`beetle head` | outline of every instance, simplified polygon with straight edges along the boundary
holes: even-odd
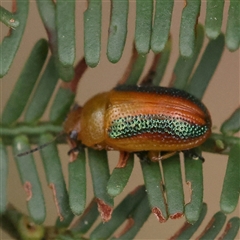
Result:
[[[81,117],[82,107],[78,106],[77,107],[75,106],[69,113],[63,125],[64,131],[69,137],[70,139],[75,140],[81,140],[79,139],[79,135],[81,128],[80,119]]]

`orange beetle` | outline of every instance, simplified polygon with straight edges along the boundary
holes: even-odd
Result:
[[[131,86],[121,85],[108,92],[102,93],[95,96],[85,103],[84,107],[79,107],[70,112],[64,124],[64,130],[69,136],[72,146],[76,146],[78,140],[84,145],[95,149],[118,150],[122,152],[132,152],[149,151],[153,153],[152,160],[158,160],[163,158],[156,157],[155,152],[166,151],[173,152],[187,150],[199,146],[208,138],[211,133],[211,118],[208,111],[202,102],[187,92],[177,89],[152,86]]]

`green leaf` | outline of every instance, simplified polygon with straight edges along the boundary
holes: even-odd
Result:
[[[152,31],[151,40],[151,48],[154,53],[158,53],[162,51],[164,49],[169,37],[169,35],[171,23],[172,14],[174,2],[173,0],[166,1],[156,0],[155,9],[154,23]]]
[[[195,40],[195,26],[199,15],[201,2],[200,0],[188,0],[182,12],[181,24],[180,29],[180,41],[179,46],[181,55],[185,57],[189,57],[192,56],[194,50]]]
[[[232,135],[238,132],[239,130],[240,132],[240,107],[238,108],[237,108],[229,118],[222,124],[221,129],[220,129],[222,133],[228,135]]]
[[[215,239],[218,234],[221,230],[226,220],[226,216],[221,212],[217,212],[210,221],[207,225],[207,226],[203,232],[200,236],[202,236],[198,239],[202,240],[211,239]]]
[[[230,219],[226,225],[226,228],[225,228],[223,237],[220,239],[227,240],[232,240],[236,239],[236,237],[239,231],[240,227],[240,219],[238,217],[234,217]]]
[[[48,45],[45,39],[40,39],[35,45],[18,79],[10,97],[3,111],[2,118],[2,123],[7,125],[11,125],[13,123],[19,118],[23,111],[27,103],[31,93],[37,80],[42,68],[46,58],[48,50]]]
[[[77,159],[72,162],[69,163],[68,171],[69,179],[69,195],[70,207],[72,211],[75,215],[79,215],[84,211],[86,203],[86,158],[84,148],[83,151],[79,151],[77,158]]]
[[[198,66],[190,81],[190,82],[186,89],[187,91],[195,96],[200,99],[202,98],[205,91],[217,67],[223,52],[224,46],[224,37],[221,33],[218,38],[214,40],[209,41],[209,42],[205,50]]]
[[[48,184],[52,191],[53,196],[59,218],[55,226],[59,228],[63,227],[67,227],[71,222],[74,217],[70,209],[69,204],[69,200],[67,191],[66,186],[63,175],[60,161],[57,148],[55,142],[46,147],[41,149],[40,151]],[[49,133],[45,133],[40,136],[39,143],[41,145],[45,144],[53,140],[53,136]]]
[[[207,3],[206,14],[205,23],[205,27],[206,35],[211,39],[216,39],[219,35],[221,32],[222,21],[223,15],[224,4],[224,0],[208,0]]]
[[[0,177],[0,215],[1,215],[6,211],[7,203],[7,186],[8,168],[9,168],[8,165],[9,162],[7,154],[6,148],[3,143],[1,137],[0,140]]]
[[[164,177],[164,181],[166,194],[167,198],[167,202],[169,217],[173,219],[179,218],[183,216],[184,210],[184,198],[181,173],[180,160],[178,153],[177,155],[171,157],[166,160],[163,160],[162,164]]]
[[[154,213],[157,218],[159,222],[164,222],[168,219],[168,215],[166,207],[166,202],[163,191],[162,186],[163,181],[162,178],[158,162],[154,163],[154,162],[149,163],[145,161],[145,162],[142,161],[141,163],[143,175],[148,197],[149,203],[152,213]]]
[[[152,23],[153,5],[153,1],[151,0],[146,0],[144,1],[140,0],[136,0],[136,18],[135,39],[135,45],[137,50],[139,54],[146,54],[149,52],[150,46],[151,35],[152,27]]]
[[[14,14],[8,11],[4,8],[1,5],[0,7],[0,21],[6,25],[6,26],[14,29],[18,27],[19,26],[19,22],[17,18],[16,18]]]
[[[37,5],[38,9],[40,15],[47,33],[48,34],[50,47],[55,60],[56,68],[58,72],[60,78],[64,81],[69,81],[73,78],[74,74],[74,70],[72,65],[65,66],[59,59],[58,50],[58,39],[56,21],[56,7],[55,3],[51,0],[36,0]]]
[[[170,55],[172,48],[172,42],[170,37],[169,39],[165,45],[165,46],[162,52],[161,51],[160,59],[158,61],[156,68],[156,72],[154,78],[153,76],[152,84],[158,86],[162,80],[166,69],[168,64]]]
[[[28,15],[29,1],[27,0],[23,0],[21,1],[17,1],[17,11],[15,15],[14,15],[16,19],[18,19],[21,24],[17,27],[17,29],[12,31],[10,36],[5,36],[0,46],[0,54],[1,58],[0,71],[0,77],[2,77],[7,74],[12,63],[19,46],[23,35]]]
[[[133,85],[137,84],[138,80],[139,80],[144,68],[146,61],[146,55],[138,55],[135,61],[131,67],[131,70],[129,75],[124,83],[124,84],[129,85]]]
[[[146,195],[145,188],[142,186],[136,189],[132,192],[127,195],[118,206],[114,209],[111,220],[109,222],[105,223],[100,223],[92,232],[90,236],[91,239],[107,239],[115,232],[117,228],[119,228],[124,221],[128,218],[141,201]]]
[[[57,34],[58,40],[57,38],[58,48],[58,54],[60,62],[65,66],[73,66],[75,58],[75,51],[76,53],[75,44],[75,0],[69,1],[67,1],[57,0],[56,5],[56,18]]]
[[[149,207],[148,204],[148,199],[146,195],[137,206],[131,217],[132,219],[133,225],[130,224],[132,223],[129,223],[130,225],[128,229],[124,234],[117,238],[114,237],[110,239],[125,239],[123,240],[130,239],[134,239],[134,238],[139,231],[141,227],[142,227],[144,223],[148,218],[151,212]]]
[[[171,239],[182,240],[191,239],[192,236],[197,230],[201,224],[205,217],[207,212],[207,205],[204,203],[203,203],[200,215],[198,221],[193,224],[191,224],[187,222],[185,222],[183,226],[179,229],[175,235],[171,237]]]
[[[202,48],[202,46],[204,38],[204,31],[203,26],[199,24],[197,27],[196,41],[193,52],[192,56],[189,58],[184,57],[180,55],[178,59],[174,68],[173,75],[173,82],[172,86],[179,89],[183,89],[186,87],[188,79],[192,72],[195,64],[199,55],[200,51]]]
[[[81,233],[83,234],[87,232],[92,226],[96,220],[99,215],[97,203],[95,199],[93,199],[79,219],[77,220],[75,224],[73,224],[70,228],[72,232]]]
[[[99,211],[101,214],[102,219],[104,222],[109,220],[111,217],[111,215],[114,203],[113,204],[113,199],[108,195],[107,190],[107,184],[110,176],[108,163],[107,154],[105,150],[100,151],[89,148],[88,151],[89,164],[91,172],[92,179],[94,191],[94,194],[97,199],[98,203]]]
[[[38,121],[43,114],[49,102],[54,90],[57,83],[58,78],[58,74],[55,67],[54,59],[52,56],[49,60],[44,72],[39,82],[29,105],[25,114],[25,122],[29,123],[33,123],[37,121]]]
[[[128,14],[129,4],[128,0],[121,0],[123,1],[116,0],[112,0],[111,3],[111,20],[109,28],[109,33],[107,51],[107,56],[110,62],[115,63],[119,61],[122,55],[125,44],[127,33],[127,24]]]
[[[221,209],[224,213],[229,213],[233,212],[236,207],[238,203],[239,198],[240,182],[240,169],[239,165],[240,165],[239,159],[240,153],[240,144],[236,144],[236,145],[232,147],[230,151],[229,156],[226,173],[225,176],[223,186],[220,203]]]
[[[227,28],[226,31],[226,44],[228,48],[230,51],[234,51],[238,49],[240,44],[240,3],[239,1],[231,0],[230,3],[228,14]]]
[[[74,101],[75,97],[75,95],[70,89],[66,88],[60,87],[57,93],[50,110],[50,115],[49,117],[51,122],[53,122],[57,124],[61,124],[64,120],[65,119],[70,108]]]
[[[133,169],[134,163],[134,156],[132,153],[129,157],[129,158],[125,167],[121,168],[116,167],[113,171],[108,182],[107,189],[108,194],[112,197],[115,197],[121,193],[125,187],[128,182],[129,179]]]
[[[84,52],[86,63],[91,67],[96,67],[99,62],[100,58],[101,44],[101,27],[102,19],[101,21],[102,15],[102,1],[100,0],[89,0],[88,7],[84,14]]]
[[[30,216],[36,223],[41,223],[45,220],[46,214],[45,204],[42,190],[39,178],[34,160],[32,154],[30,154],[20,157],[16,155],[30,149],[30,145],[26,136],[24,135],[20,135],[15,138],[13,144],[13,149],[15,161],[18,169],[22,184],[27,196],[26,200]]]
[[[187,221],[192,224],[196,222],[199,218],[201,212],[203,201],[203,179],[202,164],[202,160],[193,160],[192,158],[188,157],[185,154],[185,179],[190,191],[190,201],[185,206],[185,210],[184,210]]]

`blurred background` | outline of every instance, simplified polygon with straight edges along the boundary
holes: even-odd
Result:
[[[99,92],[108,91],[113,88],[122,75],[129,61],[132,52],[135,24],[135,1],[130,1],[129,11],[128,32],[125,50],[121,59],[117,64],[109,63],[106,56],[106,51],[110,13],[110,1],[103,0],[102,29],[102,53],[99,65],[94,69],[89,68],[84,75],[79,85],[76,101],[81,105],[92,96]],[[212,115],[213,127],[213,132],[219,132],[219,128],[222,122],[239,106],[240,100],[240,58],[239,51],[232,53],[225,49],[220,63],[213,77],[203,100]],[[24,64],[37,40],[41,38],[47,38],[46,33],[38,13],[35,1],[31,1],[28,20],[21,45],[9,72],[0,82],[1,102],[0,106],[2,111],[9,97]],[[227,157],[218,155],[204,153],[205,163],[203,164],[204,178],[204,200],[208,205],[208,211],[205,222],[194,236],[196,238],[215,212],[219,211],[219,202],[227,161]],[[165,224],[160,224],[157,220],[155,216],[151,214],[148,220],[138,234],[135,239],[166,239],[173,235],[180,227],[184,223],[184,218],[176,220],[168,220]],[[179,29],[182,11],[185,1],[175,1],[171,30],[172,42],[172,51],[162,86],[167,86],[171,78],[173,69],[179,54],[178,40],[179,36]],[[16,167],[9,148],[9,153],[11,160],[9,171],[8,194],[8,199],[17,209],[21,209],[25,213],[27,213],[26,202],[26,196],[20,182]],[[46,202],[47,214],[46,225],[52,225],[55,221],[57,215],[51,191],[48,187],[46,182],[42,164],[39,158],[39,153],[34,153],[41,180]],[[76,0],[76,17],[76,41],[77,49],[76,62],[83,57],[83,13],[87,7],[87,1],[82,1]],[[143,184],[143,180],[140,165],[136,158],[134,170],[127,186],[123,193],[115,199],[115,206],[119,203],[123,197],[137,186]],[[67,181],[67,169],[68,159],[67,152],[69,149],[67,145],[59,145],[63,170]],[[118,152],[110,152],[110,171],[116,166],[118,159]],[[88,173],[88,177],[87,198],[89,202],[92,198],[93,194],[89,169],[87,169]],[[201,13],[199,20],[200,23],[204,23],[205,19],[206,2],[202,0]],[[225,33],[228,6],[230,1],[225,1],[225,9],[222,29]],[[147,64],[144,71],[143,76],[145,75],[150,65],[153,58],[153,53],[150,53],[147,60]],[[1,24],[1,39],[7,34],[8,28]],[[11,3],[8,1],[1,1],[2,6],[11,11]],[[8,235],[3,232],[0,232],[1,239],[11,239]],[[240,211],[239,206],[231,216],[240,215]],[[209,42],[205,37],[205,45]],[[47,120],[47,113],[43,118]]]

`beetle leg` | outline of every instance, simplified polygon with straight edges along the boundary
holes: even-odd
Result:
[[[196,149],[189,149],[191,150],[186,150],[182,151],[184,154],[185,155],[188,157],[192,158],[194,160],[201,160],[204,164],[205,159],[201,156],[202,155],[198,153],[194,150]]]
[[[68,156],[70,157],[69,161],[71,162],[75,161],[77,157],[79,152],[83,150],[84,146],[84,145],[79,142],[76,141],[70,138],[67,138],[67,141],[70,146],[70,150],[68,152]]]
[[[120,151],[120,155],[118,163],[116,167],[117,168],[124,168],[126,165],[129,157],[129,153],[124,151]]]
[[[106,151],[110,151],[114,150],[114,148],[107,145],[106,145],[105,149]]]
[[[151,158],[151,159],[153,162],[157,161],[161,161],[166,159],[176,154],[178,152],[176,151],[172,152],[169,152],[163,155],[154,156],[154,154]]]
[[[149,151],[148,154],[149,159],[152,161],[157,161],[159,160],[155,160],[158,159],[160,158],[160,152],[158,151]]]
[[[79,151],[77,146],[71,149],[67,152],[68,156],[70,156],[70,155],[75,153]]]
[[[142,162],[147,162],[149,165],[151,162],[151,161],[148,155],[148,152],[144,151],[140,152],[135,152],[135,153],[139,158],[141,163]]]

